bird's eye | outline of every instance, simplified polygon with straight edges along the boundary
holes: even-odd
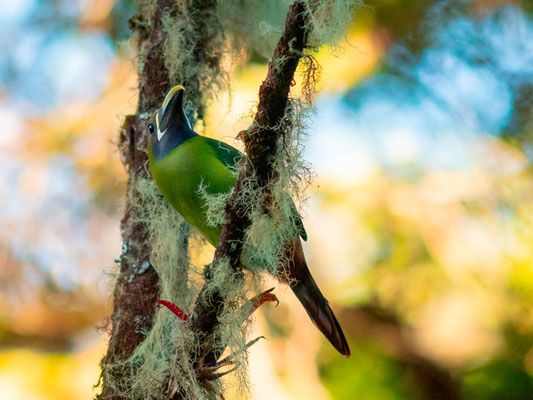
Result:
[[[151,122],[148,126],[148,131],[150,134],[154,134],[155,130],[154,124],[152,123]]]

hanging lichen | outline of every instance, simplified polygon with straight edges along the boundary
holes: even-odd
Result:
[[[253,304],[249,299],[261,291],[262,275],[265,271],[278,276],[286,262],[286,243],[303,232],[297,210],[305,198],[304,191],[312,179],[309,167],[302,158],[303,143],[315,84],[319,75],[319,67],[311,54],[304,54],[303,99],[291,98],[281,125],[274,127],[282,133],[273,163],[276,178],[266,190],[256,190],[251,178],[243,183],[245,189],[240,199],[251,217],[252,225],[247,231],[242,260],[246,270],[245,279],[226,262],[219,262],[206,282],[207,290],[219,291],[226,301],[214,340],[229,356],[238,378],[241,394],[246,395],[248,389],[247,364],[247,347]],[[228,72],[221,67],[224,57],[246,53],[270,57],[283,26],[288,1],[227,0],[214,3],[219,5],[203,15],[203,20],[198,21],[198,10],[193,7],[196,2],[179,1],[161,17],[164,36],[163,55],[171,85],[187,83],[194,87],[187,87],[189,115],[202,117],[201,109],[219,90],[228,90]],[[131,377],[114,386],[114,392],[128,399],[159,399],[163,395],[170,398],[177,393],[184,399],[206,399],[223,390],[217,379],[210,391],[196,380],[204,349],[188,323],[180,320],[167,309],[160,309],[155,315],[152,329],[129,359],[105,367],[108,375],[116,368],[127,372],[120,375]],[[189,258],[190,234],[188,225],[165,201],[151,180],[139,179],[131,185],[129,192],[133,215],[147,226],[151,249],[150,260],[160,279],[160,298],[177,304],[187,313],[191,313],[202,281],[203,265],[192,265]],[[311,46],[332,45],[345,33],[357,1],[351,0],[324,1],[304,0],[311,12]],[[223,224],[225,204],[231,193],[210,195],[200,183],[198,189],[206,201],[206,215],[210,224],[217,226]],[[153,15],[155,0],[140,1],[142,15]],[[145,63],[143,47],[139,54],[139,64]],[[264,195],[270,196],[270,201],[265,204]]]

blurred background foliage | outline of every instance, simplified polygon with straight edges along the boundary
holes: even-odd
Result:
[[[265,308],[257,319],[255,334],[268,337],[251,349],[250,364],[254,399],[533,399],[533,173],[533,3],[526,0],[368,0],[358,12],[344,42],[337,49],[322,48],[316,57],[324,67],[304,153],[317,174],[302,212],[310,238],[306,248],[312,270],[343,324],[354,354],[348,361],[338,356],[318,334],[287,288],[276,288],[282,303],[278,308]],[[126,178],[114,145],[123,117],[136,108],[136,72],[134,43],[130,41],[126,21],[137,11],[134,0],[0,0],[0,124],[0,341],[0,398],[5,399],[88,399],[93,396],[105,343],[114,261],[121,253],[119,227]],[[267,66],[257,50],[235,64],[228,60],[232,94],[222,93],[210,106],[203,133],[240,145],[234,138],[246,125]]]

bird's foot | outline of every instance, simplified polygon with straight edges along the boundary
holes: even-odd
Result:
[[[199,361],[197,366],[195,369],[196,377],[199,383],[205,386],[206,383],[216,380],[236,370],[235,362],[231,360],[230,355],[224,359],[219,361],[214,364],[206,364],[203,356]],[[234,366],[226,371],[220,372],[220,369],[227,366]]]
[[[251,299],[251,301],[253,305],[252,311],[251,311],[250,315],[257,310],[260,306],[266,302],[277,302],[276,306],[279,305],[279,300],[276,295],[271,292],[274,290],[274,287],[263,292]]]
[[[243,349],[233,353],[222,359],[217,361],[213,364],[205,363],[205,360],[207,353],[201,357],[195,369],[196,377],[200,385],[204,387],[207,391],[215,394],[224,400],[223,395],[215,388],[211,382],[215,381],[228,374],[237,370],[238,366],[233,359],[241,352],[245,351],[257,342],[264,337],[260,336],[249,342],[245,345]],[[233,367],[221,373],[220,369],[229,366]]]

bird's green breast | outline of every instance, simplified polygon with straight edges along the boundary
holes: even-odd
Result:
[[[182,143],[159,161],[154,160],[151,149],[149,152],[151,173],[157,186],[169,204],[175,209],[193,226],[205,236],[212,245],[216,246],[220,236],[220,226],[209,226],[206,221],[206,205],[203,197],[199,190],[201,184],[208,194],[216,194],[227,193],[234,187],[236,180],[231,170],[219,159],[212,145],[213,140],[200,136],[196,136]]]

